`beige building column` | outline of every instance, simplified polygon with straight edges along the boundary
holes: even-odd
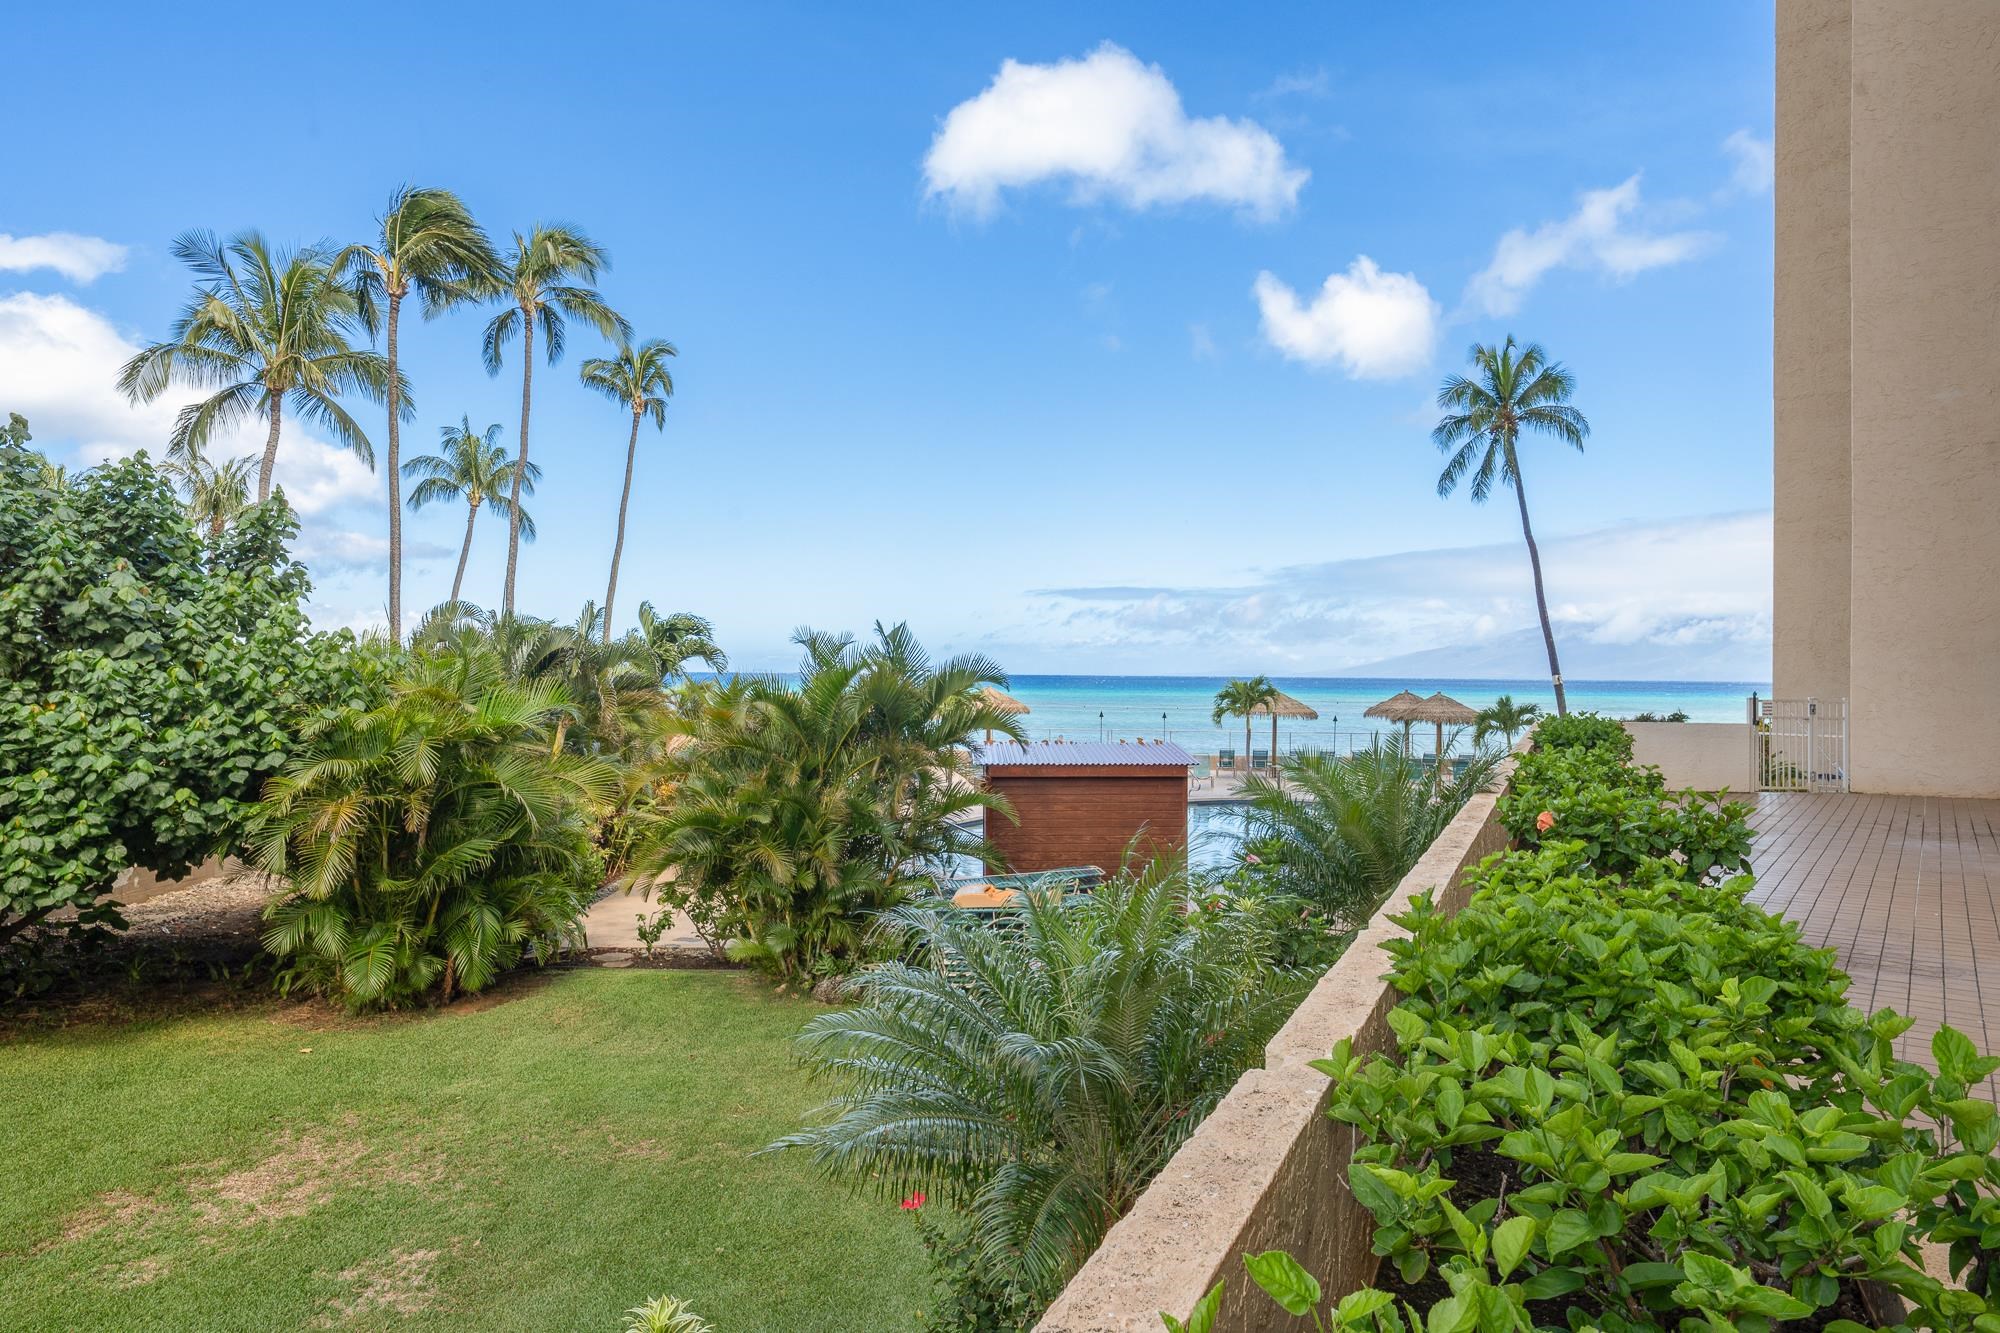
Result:
[[[1774,692],[1783,697],[1847,695],[1851,705],[1850,782],[1857,792],[2000,796],[2000,0],[1779,0],[1776,157]]]

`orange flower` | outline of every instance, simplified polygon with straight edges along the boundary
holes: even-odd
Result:
[[[1551,811],[1544,810],[1537,816],[1536,827],[1539,833],[1547,833],[1554,825],[1557,819]]]

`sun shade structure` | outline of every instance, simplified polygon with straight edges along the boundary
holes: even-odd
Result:
[[[1277,764],[1278,748],[1278,722],[1279,718],[1313,720],[1319,717],[1317,711],[1295,698],[1282,692],[1277,692],[1269,702],[1259,704],[1250,711],[1252,715],[1268,714],[1271,719],[1271,762],[1274,768]]]
[[[1002,712],[1015,715],[1029,714],[1032,710],[1020,701],[996,689],[986,687],[977,692],[982,702]],[[984,736],[987,744],[993,743],[993,734],[989,729]]]
[[[1418,713],[1426,701],[1421,697],[1406,689],[1397,694],[1375,704],[1364,710],[1364,717],[1377,718],[1402,723],[1404,730],[1405,748],[1407,752],[1411,724],[1418,720],[1429,720]]]
[[[1444,730],[1447,725],[1460,726],[1477,723],[1478,711],[1444,694],[1440,691],[1421,701],[1412,711],[1414,721],[1428,721],[1436,724],[1437,746],[1437,781],[1442,786],[1445,765],[1444,752]]]

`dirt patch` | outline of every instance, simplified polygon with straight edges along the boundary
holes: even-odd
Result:
[[[381,1311],[410,1316],[429,1308],[436,1299],[435,1266],[442,1253],[436,1249],[396,1249],[383,1256],[342,1271],[336,1277],[349,1288],[349,1295],[331,1300],[326,1311],[314,1322],[321,1327],[334,1327]]]
[[[115,1289],[130,1289],[148,1285],[165,1275],[171,1267],[164,1259],[157,1257],[146,1257],[101,1270],[103,1283]]]
[[[57,1238],[35,1247],[38,1254],[58,1244],[79,1241],[114,1226],[126,1231],[144,1228],[163,1208],[155,1199],[120,1190],[104,1193],[91,1204],[64,1218]]]

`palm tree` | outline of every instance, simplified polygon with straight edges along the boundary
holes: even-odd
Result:
[[[814,1017],[799,1038],[803,1062],[840,1082],[820,1121],[773,1145],[806,1150],[823,1169],[892,1195],[921,1189],[971,1217],[980,1257],[995,1273],[1043,1302],[1052,1297],[1248,1066],[1295,1002],[1309,976],[1267,969],[1238,932],[1199,929],[1184,914],[1188,888],[1184,868],[1156,861],[1146,873],[1066,903],[1051,894],[1028,894],[1003,931],[948,909],[905,907],[889,913],[882,933],[892,959],[857,975],[858,1006]]]
[[[485,234],[456,195],[446,189],[404,187],[397,189],[380,221],[377,241],[348,247],[336,258],[335,268],[356,290],[363,319],[372,334],[378,301],[386,302],[386,362],[389,369],[387,439],[389,546],[388,611],[392,641],[401,643],[401,557],[399,325],[402,301],[414,292],[427,320],[454,306],[489,294],[496,279],[498,261]]]
[[[616,357],[588,359],[579,369],[582,384],[629,408],[633,417],[604,612],[604,637],[609,641],[636,451],[642,418],[650,417],[657,429],[663,431],[668,397],[675,391],[667,359],[678,355],[673,343],[655,338],[635,348],[629,342],[622,344]]]
[[[200,452],[220,432],[250,418],[263,417],[269,424],[258,479],[257,502],[269,499],[286,406],[325,429],[372,468],[374,455],[366,434],[337,400],[352,392],[375,402],[386,401],[392,378],[384,357],[349,345],[366,324],[356,292],[337,281],[328,249],[316,243],[296,251],[273,251],[262,235],[252,229],[221,243],[210,231],[190,231],[175,239],[172,252],[198,275],[196,291],[173,326],[170,339],[143,349],[122,367],[117,386],[134,402],[152,402],[178,380],[218,391],[182,409],[170,434],[170,453]],[[399,385],[399,402],[405,418],[415,411],[404,386]]]
[[[1509,695],[1501,695],[1491,705],[1481,711],[1474,732],[1474,746],[1483,745],[1488,736],[1496,731],[1505,735],[1510,751],[1518,733],[1531,725],[1541,714],[1540,706],[1532,702],[1516,704]]]
[[[519,538],[519,488],[529,457],[532,380],[536,331],[540,327],[546,361],[552,365],[560,359],[566,342],[567,322],[571,317],[589,325],[605,337],[628,342],[632,333],[628,322],[609,307],[589,284],[610,264],[606,253],[577,229],[562,225],[538,225],[526,236],[515,232],[513,253],[501,264],[495,291],[511,305],[489,321],[484,333],[483,356],[488,373],[496,376],[501,369],[503,349],[518,336],[522,341],[523,370],[520,431],[509,524],[509,539],[502,612],[511,616],[514,610]]]
[[[638,626],[634,633],[653,655],[658,675],[663,679],[685,675],[687,662],[699,660],[718,673],[728,669],[728,657],[715,641],[713,625],[705,618],[686,612],[657,613],[650,601],[642,601],[638,609]]]
[[[1500,757],[1490,753],[1475,757],[1446,782],[1434,781],[1400,738],[1390,735],[1371,748],[1348,756],[1306,755],[1285,761],[1282,782],[1251,775],[1243,790],[1248,802],[1243,850],[1256,856],[1262,872],[1274,876],[1278,888],[1314,902],[1344,928],[1359,927],[1404,877],[1468,798],[1489,781]]]
[[[1244,763],[1248,767],[1251,751],[1251,717],[1257,709],[1274,703],[1279,693],[1275,686],[1267,677],[1261,675],[1248,680],[1238,679],[1229,681],[1215,696],[1211,721],[1219,725],[1226,716],[1242,716],[1245,728]]]
[[[252,456],[245,455],[216,464],[197,454],[189,457],[184,476],[188,494],[187,505],[189,516],[197,525],[206,525],[211,542],[219,539],[229,523],[235,521],[249,506],[249,470],[253,461]]]
[[[410,493],[409,506],[414,511],[436,501],[464,499],[468,505],[468,518],[450,601],[459,602],[477,514],[484,503],[507,515],[519,514],[519,532],[530,543],[535,539],[535,522],[517,503],[519,494],[532,495],[541,472],[537,465],[527,464],[518,487],[514,484],[517,462],[509,459],[497,441],[502,428],[498,422],[489,426],[483,434],[474,431],[466,415],[460,427],[441,427],[442,455],[422,455],[404,464],[401,470],[405,477],[422,478]]]
[[[1561,364],[1550,362],[1539,343],[1519,348],[1511,333],[1500,347],[1475,344],[1469,354],[1477,373],[1476,379],[1454,374],[1443,383],[1436,405],[1448,412],[1432,431],[1432,440],[1449,458],[1437,484],[1438,495],[1448,497],[1468,471],[1472,471],[1471,495],[1476,504],[1486,501],[1496,480],[1514,489],[1532,569],[1538,614],[1548,656],[1558,716],[1566,714],[1566,698],[1545,592],[1539,554],[1531,528],[1517,451],[1522,430],[1549,434],[1581,451],[1590,429],[1586,417],[1568,403],[1575,386],[1574,376]]]

